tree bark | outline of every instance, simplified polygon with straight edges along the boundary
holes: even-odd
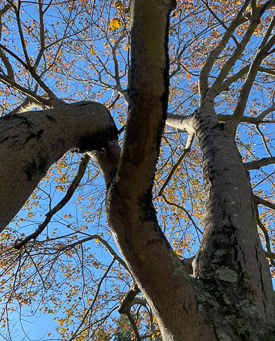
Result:
[[[109,141],[117,141],[117,131],[114,123],[108,111],[103,105],[93,102],[80,102],[45,111],[29,112],[18,115],[8,115],[0,118],[0,230],[2,231],[5,227],[18,212],[49,168],[54,163],[65,153],[72,148],[76,148],[81,152],[95,150],[109,149]],[[107,172],[111,172],[113,165],[109,163],[109,167]],[[116,167],[117,162],[116,160],[114,167]]]
[[[108,191],[107,202],[108,219],[120,250],[130,270],[157,317],[164,340],[185,340],[186,335],[193,336],[193,340],[199,340],[199,331],[195,296],[188,275],[167,241],[157,222],[156,215],[152,202],[152,187],[161,138],[166,117],[168,94],[168,61],[167,46],[169,15],[172,5],[161,0],[138,0],[131,3],[131,14],[132,18],[131,35],[132,44],[131,51],[131,76],[129,90],[129,110],[122,153],[118,167],[117,174]],[[184,320],[184,329],[182,325]]]
[[[238,340],[245,336],[249,340],[258,340],[264,336],[270,325],[274,327],[275,310],[274,305],[274,296],[269,268],[257,231],[257,223],[253,200],[253,196],[248,173],[243,164],[233,136],[228,132],[226,124],[220,124],[210,101],[206,101],[197,112],[196,119],[196,130],[203,156],[203,168],[205,188],[205,231],[194,264],[194,277],[203,280],[207,290],[215,288],[217,299],[220,293],[220,300],[223,304],[235,317],[229,322],[229,317],[225,316],[222,321],[214,315],[214,327],[218,335],[225,334],[233,340]],[[226,319],[229,323],[227,329],[224,327]]]

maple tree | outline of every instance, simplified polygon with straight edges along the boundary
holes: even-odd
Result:
[[[56,330],[42,330],[41,338],[54,339],[56,335],[62,340],[110,340],[124,336],[134,340],[150,339],[165,340],[274,340],[274,296],[270,274],[274,276],[274,179],[274,105],[275,0],[186,1],[136,0],[128,1],[47,0],[7,0],[0,9],[0,88],[2,115],[0,122],[0,175],[1,279],[1,336],[8,340],[12,339],[16,315],[25,333],[30,333],[22,321],[40,314],[52,316],[57,323]]]

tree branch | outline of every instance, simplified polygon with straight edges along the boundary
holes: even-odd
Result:
[[[111,159],[112,148],[108,148],[109,144],[114,145],[117,143],[117,130],[108,110],[101,104],[94,102],[77,102],[79,103],[66,104],[55,109],[51,109],[44,111],[28,112],[18,115],[7,115],[0,118],[0,160],[6,160],[0,163],[0,230],[2,231],[22,206],[43,177],[46,173],[49,167],[61,157],[64,153],[75,147],[80,152],[99,150],[104,150],[106,157]],[[108,169],[111,175],[117,165],[113,164]],[[11,191],[17,195],[17,201],[10,195]],[[12,177],[9,169],[13,169]]]
[[[235,134],[237,127],[241,120],[244,112],[249,94],[252,87],[258,71],[261,63],[264,58],[268,56],[271,48],[275,43],[275,34],[268,40],[269,37],[272,30],[269,28],[273,28],[275,24],[275,17],[273,17],[269,27],[263,39],[263,42],[256,55],[251,65],[245,82],[240,92],[239,99],[235,109],[231,118],[227,123],[227,128],[231,133]]]
[[[255,161],[248,162],[244,164],[245,168],[248,170],[258,169],[265,166],[272,164],[275,164],[275,157],[270,157],[268,158],[263,158],[259,160]]]
[[[68,189],[65,195],[59,202],[56,206],[47,213],[45,215],[46,217],[44,221],[38,226],[37,230],[30,235],[26,237],[22,240],[16,240],[14,245],[15,249],[19,249],[23,247],[26,243],[33,239],[35,240],[44,230],[50,222],[53,216],[65,206],[69,201],[71,199],[84,175],[90,158],[87,154],[84,154],[81,159],[77,175],[76,175]]]
[[[228,28],[225,32],[221,40],[217,46],[217,47],[212,50],[207,59],[201,71],[199,80],[199,84],[200,102],[204,98],[208,90],[208,77],[211,70],[216,60],[221,53],[224,49],[225,47],[232,35],[235,30],[242,21],[242,17],[244,12],[248,6],[250,2],[250,0],[246,0],[245,2],[238,13],[236,17],[231,23]]]
[[[158,193],[158,196],[161,196],[166,187],[173,175],[176,170],[182,161],[183,159],[190,150],[190,147],[192,143],[191,141],[190,145],[188,144],[189,145],[188,148],[184,148],[183,152],[182,153],[177,161],[172,168],[167,177],[161,188]],[[194,134],[192,137],[192,141],[193,140]]]
[[[94,305],[96,301],[102,284],[104,279],[106,278],[113,265],[115,261],[116,260],[112,260],[112,261],[106,270],[99,283],[93,300],[91,305],[87,311],[86,312],[82,320],[82,321],[77,328],[73,335],[69,340],[70,341],[77,339],[75,338],[83,332],[80,330],[85,321],[85,320],[90,313],[92,312]]]
[[[273,210],[275,210],[275,204],[272,203],[258,196],[257,197],[254,193],[254,202],[258,205],[263,205]]]

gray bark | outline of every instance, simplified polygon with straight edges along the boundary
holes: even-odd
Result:
[[[100,150],[103,148],[109,148],[109,141],[117,141],[117,132],[113,121],[108,111],[103,105],[93,102],[80,102],[44,111],[28,112],[18,115],[8,115],[0,118],[0,231],[4,228],[18,212],[49,168],[54,163],[65,153],[72,148],[76,148],[80,151]],[[110,163],[108,169],[111,173],[112,164]]]
[[[100,104],[89,102],[63,106],[43,112],[30,112],[19,115],[9,115],[0,119],[0,228],[4,228],[24,203],[52,163],[56,161],[69,149],[76,148],[81,152],[88,151],[98,162],[103,172],[107,187],[107,207],[108,219],[115,239],[130,272],[155,314],[165,341],[206,341],[274,340],[274,323],[275,319],[274,298],[268,266],[258,235],[250,183],[234,141],[233,129],[228,130],[226,124],[220,123],[213,109],[213,96],[207,96],[208,86],[207,78],[212,66],[211,58],[219,55],[219,50],[212,54],[209,63],[204,67],[201,85],[202,103],[188,127],[177,123],[170,115],[167,121],[178,128],[188,129],[192,136],[195,131],[199,140],[203,156],[206,203],[205,218],[205,230],[200,248],[194,263],[194,274],[191,278],[166,239],[158,223],[152,201],[152,189],[160,143],[166,117],[168,94],[168,61],[167,46],[169,14],[174,5],[168,1],[156,0],[132,0],[131,5],[131,41],[131,76],[129,90],[129,112],[125,130],[125,137],[121,155],[117,143],[116,128],[106,108]]]
[[[226,124],[220,124],[217,117],[215,121],[211,102],[203,103],[197,115],[196,129],[203,156],[203,167],[205,187],[205,229],[199,251],[194,263],[194,276],[209,283],[215,283],[216,293],[222,293],[222,297],[227,297],[223,304],[236,315],[240,315],[239,320],[240,325],[235,331],[232,322],[233,331],[227,334],[235,341],[247,335],[248,340],[257,340],[264,335],[269,326],[274,326],[274,296],[268,264],[257,231],[257,222],[254,208],[253,197],[248,174],[242,162],[233,136],[228,132]]]

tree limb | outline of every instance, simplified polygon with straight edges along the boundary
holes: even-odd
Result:
[[[275,164],[275,157],[269,157],[267,158],[263,158],[259,160],[255,161],[248,162],[244,164],[245,168],[248,170],[258,169],[265,166],[272,164]]]
[[[199,81],[199,85],[200,101],[204,98],[208,90],[208,77],[211,70],[216,60],[221,53],[224,49],[230,38],[231,38],[232,34],[238,26],[242,21],[242,17],[250,2],[250,0],[246,0],[238,13],[236,17],[231,23],[228,28],[225,32],[221,40],[217,46],[212,50],[207,59],[201,71]]]
[[[94,102],[77,102],[79,103],[68,104],[43,112],[39,111],[33,112],[28,112],[18,115],[7,115],[0,118],[0,199],[1,203],[0,210],[0,230],[2,231],[22,206],[45,174],[50,166],[60,158],[64,153],[75,147],[81,153],[88,151],[99,150],[104,150],[106,158],[112,158],[111,154],[114,148],[109,148],[109,145],[117,145],[113,142],[117,140],[117,130],[108,110],[101,104]],[[104,175],[108,177],[113,173],[114,169],[117,165],[113,164],[108,168],[109,174]],[[11,191],[17,195],[17,201],[10,194]],[[10,175],[10,169],[14,169],[11,177]]]
[[[257,197],[254,193],[254,203],[255,201],[257,205],[263,205],[273,210],[275,210],[275,204],[272,203],[258,196]]]
[[[16,240],[14,245],[15,249],[19,249],[23,247],[26,243],[33,239],[35,240],[44,230],[50,222],[53,216],[65,206],[69,201],[72,197],[73,195],[84,175],[90,158],[87,154],[84,154],[81,159],[81,160],[77,174],[73,180],[66,193],[64,197],[60,200],[58,204],[47,213],[45,214],[46,218],[45,219],[38,227],[35,232],[21,240]]]

